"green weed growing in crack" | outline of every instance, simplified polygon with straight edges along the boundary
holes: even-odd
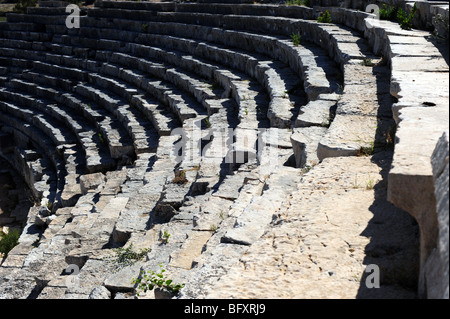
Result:
[[[301,35],[298,33],[292,33],[290,37],[291,37],[293,45],[297,47],[298,46],[300,45]]]
[[[19,238],[20,234],[18,230],[14,229],[10,229],[8,233],[4,233],[3,231],[0,231],[0,255],[2,255],[4,259],[5,258],[6,258],[8,254],[18,243]]]
[[[327,10],[323,12],[322,12],[319,16],[317,20],[320,23],[332,23],[332,20],[330,12]]]
[[[358,189],[360,187],[360,183],[358,181],[358,175],[356,174],[353,182],[352,183],[352,188],[354,189]]]
[[[310,7],[311,5],[310,0],[288,0],[283,3],[287,6],[305,6]]]
[[[307,165],[306,165],[301,169],[301,173],[302,175],[307,173],[317,165],[318,165],[318,162],[312,162],[311,164]]]
[[[370,146],[363,146],[359,149],[358,154],[358,156],[372,156],[375,152],[375,145],[374,141],[371,141],[370,144]]]
[[[398,8],[394,6],[388,6],[387,4],[383,4],[379,11],[379,14],[380,20],[388,20],[393,21],[396,19],[397,15]]]
[[[182,170],[175,172],[175,176],[173,180],[172,179],[172,183],[182,185],[186,184],[188,181],[186,177],[186,172],[185,170]]]
[[[147,272],[141,270],[140,277],[132,279],[132,283],[137,285],[137,289],[145,293],[149,290],[152,290],[157,287],[168,290],[171,294],[175,295],[179,293],[179,291],[186,285],[183,283],[173,283],[173,280],[168,278],[165,274],[166,270],[164,269],[162,264],[159,264],[160,270],[157,272],[151,270]],[[136,293],[139,297],[140,292]]]
[[[369,67],[371,67],[375,66],[375,64],[372,60],[371,58],[363,58],[362,62],[361,60],[361,65]]]
[[[104,139],[102,134],[100,133],[97,134],[99,140],[101,144],[106,144],[106,143],[105,139]]]
[[[46,205],[46,207],[48,210],[48,211],[52,213],[53,212],[53,208],[54,206],[53,202],[49,201],[48,201]]]
[[[369,177],[367,181],[366,182],[366,190],[369,190],[374,189],[375,185],[375,181],[374,180],[370,175],[369,173]]]
[[[417,11],[417,4],[415,3],[410,13],[407,12],[400,8],[397,13],[397,19],[399,23],[401,28],[405,30],[410,30],[412,27],[412,21]]]
[[[169,237],[170,239],[171,234],[166,231],[164,231],[162,237],[161,236],[161,241],[163,244],[167,244],[169,241]]]
[[[131,244],[126,248],[120,247],[113,250],[114,252],[114,256],[107,258],[107,261],[115,266],[119,270],[125,267],[130,266],[134,264],[139,261],[143,260],[150,250],[149,248],[143,249],[138,250],[140,251],[133,251],[133,244]]]
[[[211,128],[212,126],[211,121],[210,123],[210,118],[208,117],[204,118],[203,121],[204,125],[208,128]]]

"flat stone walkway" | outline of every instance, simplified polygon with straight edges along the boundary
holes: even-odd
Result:
[[[281,209],[279,214],[269,229],[212,288],[207,298],[368,298],[415,298],[418,267],[418,227],[409,214],[396,208],[386,200],[386,175],[391,163],[392,152],[380,152],[371,157],[342,157],[326,159],[306,173],[285,210]],[[367,275],[373,273],[364,271],[369,264],[376,264],[380,270],[380,288],[368,289],[365,284]]]

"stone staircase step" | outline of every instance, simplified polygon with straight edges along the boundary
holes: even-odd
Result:
[[[243,245],[251,245],[260,237],[264,234],[274,215],[278,214],[282,208],[283,203],[287,198],[288,194],[295,189],[301,177],[297,170],[286,167],[277,172],[273,173],[266,182],[265,189],[260,197],[255,197],[242,213],[237,219],[233,229],[227,231],[222,238],[222,242],[236,243]]]

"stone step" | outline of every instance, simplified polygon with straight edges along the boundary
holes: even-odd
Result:
[[[55,145],[59,145],[72,144],[76,143],[76,138],[74,137],[71,138],[69,134],[62,127],[60,123],[58,123],[47,115],[36,111],[27,109],[22,106],[22,104],[15,105],[10,103],[1,102],[1,108],[5,113],[10,114],[23,120],[33,124],[48,136],[49,136]],[[1,96],[5,91],[0,91]]]
[[[131,98],[132,94],[138,92],[129,89],[126,87],[121,86],[115,81],[111,82],[111,81],[107,82],[108,80],[91,73],[89,76],[90,81],[96,81],[96,82],[101,84],[108,89],[113,90],[118,88],[123,89],[128,98]],[[145,149],[151,150],[153,146],[147,146],[146,147],[145,142],[141,142],[139,148],[139,152],[143,151],[147,150]],[[78,79],[83,78],[85,78],[83,74],[77,73],[79,74]],[[63,68],[64,71],[68,68]],[[130,74],[130,72],[127,73]],[[85,65],[85,60],[84,63]],[[136,135],[135,133],[134,136]]]
[[[287,92],[293,89],[299,84],[298,79],[290,70],[283,65],[279,63],[272,62],[268,64],[261,64],[259,68],[255,71],[254,69],[249,69],[243,65],[239,67],[240,66],[232,65],[239,61],[234,57],[228,64],[245,70],[252,75],[253,74],[256,78],[261,78],[260,82],[268,88],[269,92],[272,96],[286,96],[290,94]],[[222,50],[221,53],[227,52],[232,53],[225,49],[220,49],[219,47],[208,44],[207,50]],[[275,86],[279,87],[281,83],[288,83],[285,81],[291,81],[292,83],[287,86],[281,87],[277,89]],[[249,53],[242,54],[239,55],[245,59],[249,59]],[[262,74],[258,77],[253,72],[267,72],[264,76]],[[278,120],[279,123],[290,122],[288,118],[283,121]],[[219,59],[221,63],[225,62],[224,58]],[[170,47],[179,49],[179,47],[173,45]],[[193,53],[193,49],[189,49],[188,53]],[[271,112],[272,116],[278,114],[275,112]],[[232,54],[237,54],[235,49]],[[276,70],[270,71],[273,68],[277,68]],[[286,117],[290,117],[288,112]],[[143,39],[141,41],[148,42]],[[211,58],[211,54],[207,55]],[[204,42],[202,45],[206,45]]]
[[[255,197],[251,202],[238,217],[233,228],[227,231],[225,235],[222,237],[221,241],[227,243],[234,243],[244,245],[252,245],[258,238],[262,236],[275,215],[279,214],[281,209],[289,194],[296,189],[301,176],[297,170],[286,167],[271,174],[266,182],[263,193],[260,197]]]
[[[80,158],[77,165],[74,161],[71,163],[67,161],[70,153],[75,153],[75,156],[77,156],[76,152],[70,151],[71,145],[63,145],[58,149],[51,139],[33,125],[12,116],[0,112],[0,119],[3,123],[7,123],[9,127],[11,127],[15,133],[21,135],[22,142],[33,143],[37,148],[41,149],[46,156],[48,158],[55,169],[57,179],[55,179],[55,184],[52,185],[52,189],[61,193],[64,189],[65,183],[65,177],[68,175],[69,171],[76,174],[78,165],[80,165]],[[53,196],[54,202],[60,202],[61,198],[55,198],[55,194],[44,194],[47,196]],[[72,156],[71,161],[76,160],[76,158]],[[76,189],[76,186],[71,184],[70,186]],[[67,149],[69,152],[65,153]],[[72,179],[71,182],[75,182]]]
[[[330,98],[328,98],[326,94],[322,95],[319,95],[318,99],[310,102],[301,108],[294,124],[294,127],[302,127],[319,126],[326,127],[331,124],[332,117],[335,112],[338,96]]]
[[[292,145],[295,158],[295,167],[308,169],[319,163],[318,152],[318,147],[319,143],[323,137],[326,133],[327,129],[326,127],[318,126],[311,126],[307,127],[294,128],[291,138]]]
[[[74,114],[70,114],[54,105],[44,100],[44,108],[39,107],[39,111],[34,109],[30,111],[29,118],[33,118],[36,117],[36,123],[45,131],[52,127],[50,123],[55,122],[54,118],[64,123],[70,128],[69,130],[76,136],[76,140],[81,144],[86,154],[86,169],[91,172],[101,170],[115,168],[115,163],[104,150],[101,143],[94,138],[96,134],[92,127],[85,122],[82,118]],[[59,128],[60,134],[55,129],[49,132],[53,139],[67,135],[68,131],[67,131],[61,127],[65,124],[60,123]],[[26,82],[20,81],[23,89],[27,87],[33,89],[34,85]],[[57,145],[66,144],[71,144],[75,142],[74,140],[69,141],[63,140],[59,142],[57,141]],[[44,123],[42,120],[49,117],[50,114],[52,117]],[[36,99],[31,102],[27,105],[31,104],[36,105]],[[18,83],[16,79],[11,82]]]
[[[286,40],[282,37],[264,34],[258,34],[246,32],[213,28],[206,26],[193,25],[181,23],[176,23],[165,21],[164,23],[160,22],[149,21],[146,24],[153,34],[170,35],[175,35],[179,37],[191,38],[223,44],[228,47],[243,48],[248,51],[255,51],[269,56],[274,59],[278,59],[288,64],[297,74],[301,75],[316,63],[313,55],[304,49],[304,45],[311,46],[304,43],[299,46],[293,45],[292,40]],[[326,77],[320,78],[318,74],[310,72],[310,76],[314,78],[313,85],[322,84],[326,86],[322,89],[318,88],[322,93],[330,87]],[[122,30],[130,29],[130,36],[130,41],[136,41],[139,30],[130,28],[130,23],[122,25]],[[92,21],[86,21],[92,29],[99,26],[111,28],[117,27],[117,25],[103,25],[98,20]],[[110,29],[99,29],[98,33],[107,38],[115,37],[119,40],[114,34],[111,34]],[[328,63],[326,67],[325,71],[333,75],[335,67]],[[305,51],[310,58],[303,62]],[[336,88],[332,83],[331,89]],[[299,52],[301,60],[298,58]],[[322,66],[324,61],[321,61]],[[316,82],[320,79],[321,82]],[[117,23],[120,23],[120,19]]]
[[[55,94],[52,98],[56,103],[57,107],[53,108],[51,104],[48,108],[55,116],[64,116],[63,120],[68,121],[72,124],[75,119],[80,118],[89,122],[91,127],[88,132],[94,132],[92,135],[85,132],[82,133],[81,139],[88,143],[87,149],[94,147],[98,148],[101,154],[100,162],[104,165],[98,166],[98,159],[96,155],[93,156],[93,161],[91,171],[107,169],[115,167],[115,163],[107,152],[115,154],[114,146],[122,144],[116,137],[127,135],[122,129],[115,124],[111,125],[110,115],[96,104],[66,91],[66,84],[70,86],[68,83],[58,81],[54,82],[52,77],[48,77],[42,74],[37,75],[32,72],[27,74],[26,79],[30,74],[29,78],[39,83],[40,87],[40,93],[47,89],[47,92],[53,91]],[[78,133],[83,126],[75,128]],[[106,147],[109,151],[105,151]]]
[[[154,54],[159,52],[157,51],[155,52],[156,48],[146,47],[140,45],[136,45],[134,50],[135,54],[139,52],[138,50],[142,51],[140,55],[148,57],[148,54]],[[187,67],[192,71],[198,71],[192,64],[192,59],[188,58],[187,60],[185,56],[181,57],[183,61],[176,61],[177,64],[181,62],[183,70]],[[225,86],[231,81],[225,79],[229,78],[229,76],[223,77],[222,78],[223,72],[213,77],[217,78],[213,81],[220,83]],[[217,67],[213,66],[206,66],[210,69],[209,73],[209,77],[211,77],[211,73],[217,70]],[[204,101],[203,103],[205,107],[209,108],[209,105],[207,101]],[[202,62],[200,62],[202,69],[204,70],[206,65]],[[167,54],[167,50],[161,51],[161,49],[156,49]],[[170,63],[174,63],[174,59],[169,59]],[[199,63],[199,61],[195,59],[194,63]],[[144,54],[143,48],[147,54]],[[175,53],[178,58],[179,59],[179,55]],[[206,73],[202,72],[202,76]]]
[[[34,32],[44,32],[45,28],[41,25],[40,25],[33,23],[1,23],[0,26],[0,30],[13,31]]]
[[[3,38],[20,40],[25,41],[32,41],[45,42],[50,41],[51,37],[51,35],[46,33],[36,32],[14,31],[0,30],[0,34]]]
[[[134,48],[133,50],[135,54],[141,51],[140,55],[148,57],[148,54],[155,55],[156,53],[157,58],[161,58],[162,54],[159,54],[160,51],[164,53],[163,57],[167,56],[167,50],[162,51],[161,49],[154,48],[146,46],[138,45],[133,44]],[[175,55],[170,55],[173,57],[178,57],[178,59],[174,60],[172,58],[168,60],[170,63],[174,63],[174,61],[177,63],[181,62],[183,70],[187,67],[193,71],[198,72],[198,68],[193,67],[191,58],[186,59],[186,57],[182,56],[182,61],[179,61],[179,56],[176,52]],[[225,79],[229,78],[229,75],[227,73],[223,78],[224,73],[220,72],[215,74],[216,81],[220,83],[224,83],[223,85],[229,87],[230,81]],[[211,69],[207,73],[211,78],[211,73],[217,70],[217,67],[211,66],[213,67],[207,66]],[[193,61],[198,64],[202,68],[200,69],[205,70],[205,64],[197,60]],[[206,107],[209,108],[208,102],[205,101]],[[202,73],[203,76],[205,73],[203,70]],[[245,107],[241,109],[245,111]],[[146,52],[144,54],[143,48]]]
[[[114,115],[118,119],[107,119],[106,117],[102,123],[105,128],[107,128],[104,132],[113,158],[120,158],[124,155],[128,156],[134,153],[134,151],[140,152],[134,149],[132,137],[144,131],[138,124],[135,128],[131,125],[125,127],[123,121],[127,120],[125,115],[121,113],[120,106],[128,106],[108,92],[108,94],[101,88],[88,84],[80,84],[74,87],[74,92],[95,103]],[[122,137],[110,135],[115,131],[110,131],[109,127],[116,128],[116,133],[118,127],[124,127],[129,130],[126,135],[122,133]],[[148,147],[144,142],[143,150],[145,151]],[[118,141],[113,146],[112,141]],[[124,136],[130,136],[128,138]]]
[[[51,24],[57,24],[64,25],[65,23],[65,17],[60,15],[52,16],[48,15],[30,14],[25,14],[27,15],[16,13],[8,13],[7,16],[8,22],[16,24],[17,23],[26,23],[41,24],[45,25],[46,23]]]
[[[212,87],[195,74],[181,69],[177,67],[173,68],[165,63],[163,65],[139,58],[133,57],[127,54],[121,53],[112,53],[109,61],[123,65],[131,65],[129,64],[137,65],[140,71],[144,71],[151,75],[165,80],[175,85],[181,89],[192,94],[196,98],[199,103],[203,103],[205,99],[210,99],[214,98],[218,95],[220,96],[221,92],[214,93]]]
[[[109,76],[115,74],[117,71],[117,76],[122,79],[130,82],[136,80],[139,84],[141,89],[157,98],[171,109],[176,114],[178,114],[180,121],[197,116],[198,112],[202,112],[201,107],[196,106],[198,103],[192,97],[170,84],[155,78],[148,77],[144,74],[135,70],[119,68],[115,66],[111,66],[111,69],[105,73]],[[143,92],[136,91],[136,93],[141,93]]]
[[[187,41],[183,39],[170,36],[162,37],[158,35],[152,35],[146,34],[145,37],[150,39],[152,43],[165,47],[180,49],[181,48],[186,52],[202,58],[207,58],[216,62],[243,72],[256,79],[266,88],[272,99],[276,97],[288,96],[291,90],[300,84],[298,77],[293,74],[291,70],[281,63],[272,62],[259,62],[263,58],[259,56],[240,53],[235,49],[232,51],[223,47],[209,43],[201,42],[196,42],[192,40]],[[177,43],[182,42],[182,44]]]
[[[149,122],[145,120],[142,113],[128,104],[126,100],[122,99],[117,95],[109,94],[108,98],[99,100],[100,103],[111,112],[117,116],[132,138],[135,148],[135,153],[152,152],[156,150],[158,138],[156,132],[153,127]],[[139,93],[139,91],[122,82],[104,77],[94,73],[89,74],[90,82],[108,91],[121,92],[125,91],[124,95],[128,95],[127,99],[131,100],[132,96]]]
[[[392,116],[391,108],[394,101],[389,94],[389,89],[386,83],[389,83],[389,69],[385,66],[366,66],[358,64],[348,64],[344,66],[344,82],[345,86],[336,107],[336,114],[326,134],[319,144],[318,151],[318,156],[321,161],[326,157],[331,156],[354,156],[359,154],[363,150],[369,150],[374,151],[376,146],[386,145],[389,141],[388,135],[395,125],[391,118]]]
[[[51,180],[56,180],[54,169],[51,165],[51,161],[43,157],[46,157],[29,146],[27,150],[18,145],[17,141],[13,141],[17,143],[14,151],[10,153],[3,153],[3,158],[7,160],[11,166],[15,168],[22,175],[23,179],[31,192],[31,196],[39,200],[44,196],[48,196],[52,192],[51,187]],[[28,157],[31,151],[36,155],[32,158]],[[15,133],[12,129],[10,133]],[[44,181],[44,184],[39,182]],[[46,184],[48,180],[49,184]]]
[[[170,134],[175,128],[179,127],[179,122],[177,118],[170,112],[161,105],[158,101],[151,97],[147,95],[135,95],[131,98],[130,105],[138,109],[150,119],[153,125],[158,132],[160,136],[170,135]]]
[[[301,6],[279,6],[271,4],[254,4],[249,0],[228,0],[219,2],[217,1],[202,0],[197,3],[146,3],[117,5],[112,1],[107,1],[97,6],[100,8],[108,9],[108,11],[112,9],[120,9],[128,11],[136,10],[145,11],[159,11],[168,12],[172,11],[183,12],[211,13],[216,14],[255,15],[265,15],[270,14],[276,16],[284,16],[296,18],[311,19],[313,17],[311,8]],[[214,5],[210,5],[210,3],[214,3]]]

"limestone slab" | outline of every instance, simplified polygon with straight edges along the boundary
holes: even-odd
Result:
[[[353,156],[357,155],[361,148],[364,147],[370,148],[374,141],[377,127],[377,118],[374,116],[350,115],[345,115],[337,114],[324,137],[320,140],[317,152],[319,160],[329,157],[349,156]]]

